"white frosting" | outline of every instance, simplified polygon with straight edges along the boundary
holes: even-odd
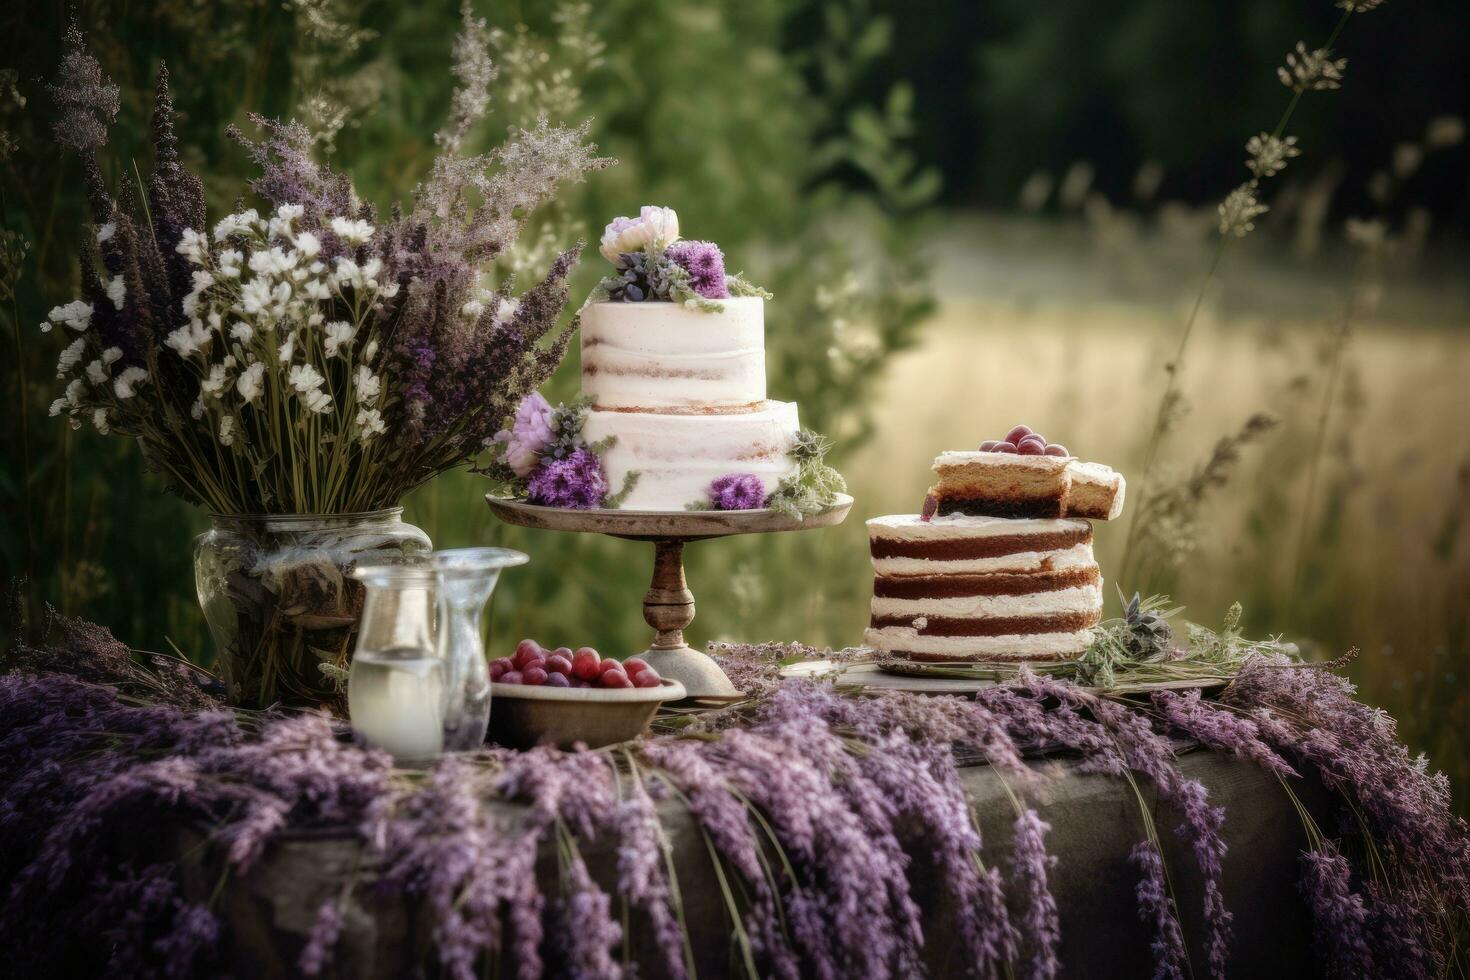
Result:
[[[708,487],[715,478],[732,473],[749,473],[759,477],[767,494],[773,491],[781,479],[795,472],[796,467],[786,454],[799,427],[795,403],[768,402],[758,411],[743,414],[681,415],[591,410],[588,415],[581,435],[590,444],[615,436],[616,442],[601,454],[611,493],[620,491],[630,470],[640,475],[633,492],[621,503],[624,510],[682,510],[692,502],[706,500]]]
[[[1098,584],[1019,595],[1000,595],[911,599],[874,596],[871,603],[871,614],[879,617],[894,616],[964,618],[997,618],[1083,612],[1097,612],[1102,609],[1103,595]]]
[[[721,300],[725,310],[715,313],[687,309],[673,302],[601,302],[588,305],[581,314],[582,392],[592,397],[595,407],[687,412],[743,409],[766,400],[763,317],[763,300],[757,296]]]
[[[1085,652],[1092,640],[1092,629],[1073,632],[971,637],[957,636],[922,636],[912,627],[890,626],[878,629],[870,628],[865,632],[865,644],[883,652],[908,652],[951,656],[957,659],[991,658],[1014,660],[1072,657]]]
[[[880,576],[905,576],[1034,572],[1042,569],[1045,561],[1050,558],[1050,569],[1060,569],[1093,564],[1094,560],[1092,546],[1086,542],[1069,548],[1049,551],[1028,551],[988,558],[944,560],[904,557],[873,559],[874,572]]]
[[[966,539],[1000,536],[1023,536],[1048,534],[1063,531],[1091,528],[1088,521],[1080,519],[1010,519],[995,517],[956,515],[938,516],[926,522],[918,514],[881,516],[866,521],[871,538],[902,541],[925,542]]]

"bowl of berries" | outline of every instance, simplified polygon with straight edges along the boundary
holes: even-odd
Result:
[[[645,731],[661,703],[686,698],[686,691],[679,682],[661,677],[654,668],[635,656],[622,661],[603,657],[592,647],[547,649],[533,639],[524,639],[517,646],[513,656],[491,660],[492,703],[487,739],[506,746],[522,749],[545,743],[568,749],[580,742],[591,749],[632,739]]]

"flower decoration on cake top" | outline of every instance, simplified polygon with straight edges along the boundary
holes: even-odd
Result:
[[[999,440],[985,440],[976,451],[944,452],[932,465],[940,480],[928,491],[920,519],[956,514],[1002,518],[1050,518],[1079,517],[1109,521],[1122,513],[1126,488],[1123,477],[1106,465],[1082,461],[1061,444],[1052,443],[1026,425],[1017,425]]]
[[[770,294],[746,281],[741,274],[727,274],[724,253],[714,242],[681,240],[678,215],[672,208],[644,205],[637,217],[618,216],[606,226],[600,245],[601,254],[616,268],[614,273],[603,278],[588,301],[671,302],[707,312],[723,311],[721,300],[752,295],[769,299]]]

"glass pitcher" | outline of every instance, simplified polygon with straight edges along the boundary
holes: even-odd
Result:
[[[463,548],[434,552],[431,562],[438,585],[438,653],[444,674],[442,719],[443,751],[473,750],[483,744],[489,720],[491,692],[489,672],[481,632],[482,614],[503,569],[526,563],[529,559],[525,553],[503,548]]]
[[[444,744],[445,666],[435,644],[435,573],[431,568],[396,565],[358,566],[352,573],[366,588],[356,650],[349,675],[348,696],[351,724],[370,744],[390,752],[401,764],[418,764],[440,755]]]

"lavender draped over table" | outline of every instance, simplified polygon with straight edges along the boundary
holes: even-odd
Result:
[[[0,932],[15,974],[197,975],[214,972],[222,925],[209,907],[184,900],[169,865],[129,861],[114,845],[117,829],[191,818],[208,826],[232,873],[249,869],[274,835],[288,828],[351,827],[373,855],[376,886],[417,898],[431,913],[438,966],[454,977],[476,977],[485,959],[499,957],[517,975],[623,976],[623,901],[647,917],[664,971],[681,978],[691,961],[656,803],[671,800],[689,808],[710,849],[716,874],[745,898],[729,914],[738,957],[747,971],[782,977],[912,976],[922,972],[923,923],[907,878],[913,854],[923,854],[939,878],[955,920],[945,925],[978,975],[1057,976],[1060,932],[1042,818],[1024,799],[1044,776],[1023,761],[1023,751],[1066,750],[1081,754],[1083,769],[1150,787],[1185,818],[1180,826],[1154,829],[1132,852],[1139,915],[1151,930],[1157,977],[1184,976],[1187,955],[1157,836],[1174,832],[1186,844],[1202,879],[1209,973],[1228,972],[1232,919],[1220,893],[1223,812],[1175,766],[1169,738],[1181,734],[1274,772],[1286,789],[1310,768],[1346,802],[1344,827],[1310,827],[1300,885],[1314,918],[1321,962],[1335,973],[1356,976],[1440,975],[1470,903],[1470,835],[1451,811],[1444,781],[1406,754],[1387,715],[1354,702],[1349,684],[1327,671],[1253,660],[1218,701],[1168,692],[1128,706],[1031,674],[970,699],[905,695],[849,698],[816,681],[786,681],[746,709],[715,713],[683,731],[600,752],[492,751],[447,757],[419,780],[395,772],[387,755],[353,745],[324,716],[237,714],[208,708],[176,671],[143,672],[103,630],[63,619],[59,647],[19,649],[22,670],[0,678]],[[1018,794],[1010,863],[990,866],[958,774],[956,753],[985,758]],[[297,965],[313,975],[331,963],[348,894],[365,884],[348,880],[341,901],[323,905]],[[581,848],[594,841],[615,844],[616,888],[606,891],[588,870]],[[560,891],[543,895],[534,874],[538,850],[558,855]],[[1372,868],[1358,868],[1344,852],[1349,839],[1374,848]],[[483,803],[495,798],[526,804],[513,819]],[[1002,885],[1009,879],[1015,900],[1008,911]]]

